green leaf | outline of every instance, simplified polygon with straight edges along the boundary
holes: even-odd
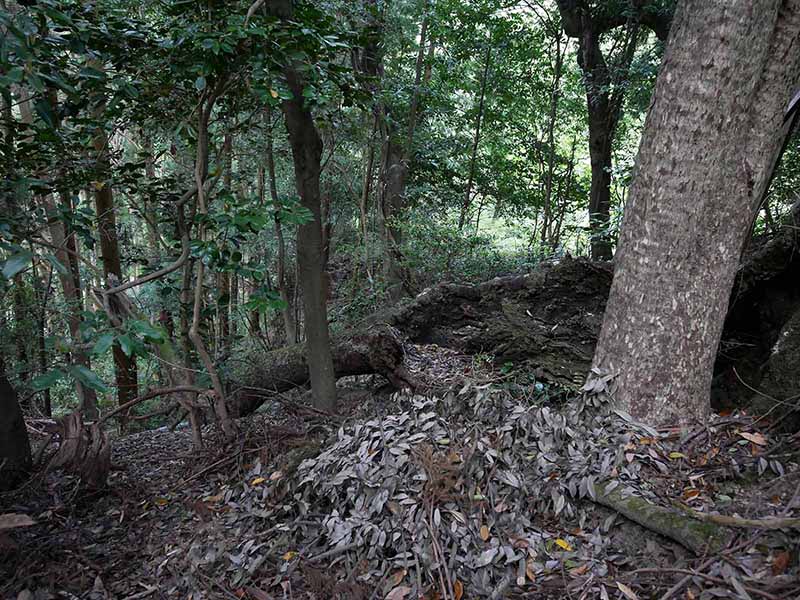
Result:
[[[90,388],[103,393],[107,393],[109,390],[108,386],[93,372],[83,365],[73,365],[69,367],[69,371],[77,381]]]
[[[31,261],[32,255],[30,251],[21,251],[9,257],[5,262],[2,269],[2,274],[4,278],[9,279],[13,278],[17,274],[25,269]]]
[[[126,356],[130,357],[132,354],[134,346],[134,340],[128,334],[124,334],[119,336],[117,340],[119,343],[122,350]]]
[[[58,273],[62,275],[66,275],[69,273],[67,269],[55,256],[51,254],[46,254],[45,258],[53,267]]]
[[[34,105],[37,115],[52,129],[56,129],[56,117],[52,110],[50,101],[41,99],[36,101]]]
[[[64,378],[65,374],[61,369],[54,369],[35,377],[31,382],[32,389],[36,391],[41,391],[49,388],[56,384],[59,381]]]
[[[162,343],[165,339],[163,331],[154,327],[147,321],[131,321],[130,324],[132,330],[142,335],[145,339],[145,341],[157,343]]]
[[[101,336],[95,344],[92,350],[92,354],[96,356],[102,355],[106,353],[113,344],[115,339],[114,335],[110,333],[106,333]]]

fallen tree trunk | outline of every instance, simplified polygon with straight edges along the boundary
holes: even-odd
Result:
[[[445,283],[429,288],[414,299],[386,313],[370,317],[367,331],[340,336],[334,347],[334,366],[337,377],[374,373],[384,374],[395,387],[413,387],[403,366],[403,347],[398,335],[386,333],[396,329],[411,343],[438,345],[471,355],[485,354],[499,367],[507,364],[530,373],[539,380],[574,389],[580,388],[590,367],[612,279],[612,263],[568,258],[542,264],[526,275],[497,278],[478,285]],[[783,328],[800,305],[800,255],[797,251],[797,227],[788,223],[781,234],[747,255],[734,291],[717,362],[712,402],[716,409],[732,405],[742,406],[750,401],[754,393],[739,381],[733,371],[734,367],[758,384],[766,370],[764,366]],[[257,357],[258,365],[242,378],[242,385],[283,392],[309,380],[302,346],[292,346]],[[235,414],[246,415],[263,403],[264,394],[242,391],[236,401]],[[800,225],[800,204],[792,222]]]
[[[332,351],[336,378],[377,373],[387,378],[391,384],[400,389],[417,387],[415,382],[404,366],[404,351],[400,336],[387,326],[373,326],[365,331],[334,339]],[[309,373],[304,344],[293,344],[258,357],[258,363],[251,366],[240,378],[240,387],[231,399],[229,408],[235,417],[242,417],[253,412],[271,395],[309,384]]]
[[[612,264],[607,262],[593,262],[583,258],[573,259],[568,257],[557,262],[544,263],[531,273],[519,276],[497,278],[479,285],[442,284],[429,289],[388,317],[388,322],[406,335],[414,343],[435,344],[471,354],[488,354],[498,366],[511,362],[515,367],[525,366],[538,378],[563,385],[582,385],[590,366],[612,278]]]

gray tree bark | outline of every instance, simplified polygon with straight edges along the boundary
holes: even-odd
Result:
[[[752,0],[682,2],[677,10],[641,142],[634,179],[624,219],[611,292],[593,363],[602,371],[616,374],[614,399],[619,406],[641,420],[653,423],[704,421],[708,413],[713,364],[740,255],[781,145],[784,110],[800,79],[800,0],[771,0],[757,3]]]

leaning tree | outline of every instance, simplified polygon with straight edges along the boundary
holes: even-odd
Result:
[[[786,135],[783,123],[786,107],[800,80],[800,0],[708,0],[681,2],[676,12],[638,155],[634,179],[625,212],[612,289],[594,359],[595,369],[615,376],[615,399],[620,407],[650,424],[706,418],[710,408],[709,395],[714,360],[741,252]]]

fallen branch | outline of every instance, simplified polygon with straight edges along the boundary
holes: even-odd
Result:
[[[686,513],[691,517],[700,521],[733,528],[758,529],[777,530],[795,528],[800,529],[800,518],[769,517],[760,519],[750,519],[724,515],[701,513],[681,503],[675,502],[672,504]]]
[[[698,555],[702,555],[709,550],[715,551],[721,549],[725,536],[716,523],[699,521],[686,517],[675,511],[654,504],[639,496],[624,496],[621,489],[615,488],[609,491],[599,489],[594,502],[616,511],[645,528],[671,539]]]
[[[131,407],[139,403],[156,397],[173,393],[186,392],[190,392],[200,394],[208,392],[208,389],[192,386],[176,386],[167,388],[158,388],[121,405],[111,412],[103,416],[98,422],[99,425],[123,412],[125,412]]]

